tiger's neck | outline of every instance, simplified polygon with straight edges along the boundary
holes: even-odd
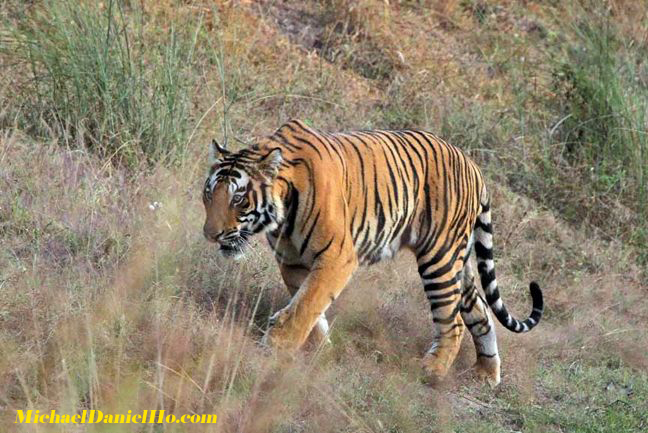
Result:
[[[275,140],[270,137],[266,137],[265,139],[261,139],[258,144],[260,153],[265,154],[275,148],[280,148],[284,159],[280,166],[277,176],[272,182],[271,195],[276,217],[275,221],[280,229],[291,215],[288,214],[296,212],[297,203],[295,203],[294,195],[296,192],[295,179],[294,179],[296,168],[300,163],[292,161],[295,156],[292,150],[284,146],[282,142]]]

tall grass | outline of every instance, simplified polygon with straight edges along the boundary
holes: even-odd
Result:
[[[621,194],[632,206],[644,213],[648,212],[647,196],[648,182],[646,175],[648,164],[648,88],[637,79],[636,69],[641,59],[636,59],[638,50],[628,50],[625,41],[618,36],[608,17],[592,20],[583,20],[574,27],[577,43],[569,47],[567,58],[560,66],[556,77],[566,104],[561,136],[569,159],[585,164],[592,173],[595,188],[600,192]]]
[[[193,79],[190,72],[201,22],[178,31],[173,24],[161,38],[160,43],[152,45],[147,42],[143,12],[133,5],[126,13],[124,3],[118,0],[110,0],[104,3],[63,0],[45,0],[42,5],[37,6],[31,16],[20,21],[11,28],[13,58],[30,64],[31,78],[18,88],[17,98],[22,100],[22,111],[17,117],[19,127],[40,135],[56,133],[57,138],[79,142],[105,156],[130,164],[143,158],[150,161],[170,155],[185,141],[189,127],[187,119]]]
[[[577,20],[571,29],[575,39],[567,46],[565,58],[557,64],[554,74],[554,85],[557,90],[561,119],[552,130],[556,136],[552,138],[560,141],[564,159],[568,162],[569,168],[578,172],[583,183],[581,187],[593,197],[591,208],[597,207],[597,203],[618,201],[633,213],[633,226],[622,229],[625,238],[637,248],[638,262],[642,265],[648,264],[648,223],[648,176],[648,87],[639,77],[645,46],[636,46],[636,41],[624,37],[621,30],[610,15],[610,10],[595,10],[578,14],[589,18]],[[604,215],[608,210],[588,210],[601,215],[596,219],[615,221],[617,216]]]

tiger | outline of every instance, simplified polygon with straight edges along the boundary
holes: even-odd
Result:
[[[443,379],[456,358],[465,328],[469,329],[476,351],[475,372],[492,387],[500,384],[501,370],[495,328],[489,309],[505,328],[516,333],[528,332],[538,324],[543,313],[543,294],[537,282],[530,282],[532,310],[528,318],[522,321],[511,316],[501,298],[495,273],[490,198],[481,169],[463,151],[431,133],[420,130],[362,130],[339,133],[322,132],[299,120],[290,120],[269,136],[261,138],[241,150],[231,152],[215,140],[211,143],[213,156],[203,190],[203,202],[206,213],[203,234],[208,241],[216,243],[221,253],[228,257],[240,257],[247,251],[252,236],[264,233],[274,253],[283,280],[291,296],[290,303],[271,316],[262,342],[280,352],[294,353],[310,338],[323,344],[330,333],[325,311],[338,297],[358,267],[393,257],[399,250],[408,249],[414,253],[425,293],[431,309],[435,333],[431,347],[419,360],[426,374],[435,379]],[[474,249],[484,298],[477,289],[469,256]]]

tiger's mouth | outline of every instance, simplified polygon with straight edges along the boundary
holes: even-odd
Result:
[[[233,244],[220,244],[219,250],[223,256],[228,257],[235,258],[239,258],[243,256],[245,252],[245,248],[243,245]]]
[[[237,259],[243,257],[249,245],[246,236],[238,236],[240,237],[223,242],[219,243],[219,250],[221,254],[225,257]]]

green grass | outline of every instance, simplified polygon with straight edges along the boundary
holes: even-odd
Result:
[[[548,139],[559,143],[560,159],[568,163],[557,170],[571,169],[575,171],[583,189],[591,198],[586,206],[594,221],[611,238],[619,234],[636,247],[638,263],[648,268],[648,248],[645,241],[648,213],[648,179],[646,171],[648,167],[648,85],[641,77],[641,71],[645,64],[642,54],[647,47],[635,47],[636,41],[622,35],[621,30],[608,11],[595,8],[591,11],[579,8],[581,17],[572,26],[573,40],[564,47],[564,57],[554,65],[553,85],[558,97],[555,103],[561,118],[552,128]],[[635,227],[623,223],[623,214],[609,216],[608,205],[618,208],[617,202],[631,210],[636,215],[630,218]],[[583,210],[581,205],[569,211],[572,219],[580,219]],[[555,173],[557,169],[546,163],[547,171]]]
[[[648,404],[648,378],[613,362],[601,365],[591,365],[576,361],[568,366],[556,365],[546,368],[541,375],[541,382],[545,390],[547,402],[541,405],[516,405],[528,431],[541,431],[548,426],[553,426],[563,431],[582,433],[625,432],[631,433],[643,431],[648,427],[648,415],[645,410]]]
[[[81,3],[69,0],[45,0],[26,18],[10,25],[9,32],[11,43],[6,46],[14,60],[29,65],[29,77],[18,85],[19,112],[15,115],[18,127],[38,136],[58,139],[74,146],[80,143],[106,158],[131,165],[142,159],[151,161],[181,155],[191,125],[188,118],[194,78],[190,72],[199,31],[202,25],[200,18],[193,23],[179,23],[163,31],[155,45],[144,33],[143,11],[134,3],[128,8],[122,1],[110,0],[99,5],[93,1]]]
[[[610,15],[597,19],[584,19],[574,24],[576,42],[567,47],[567,58],[557,66],[555,74],[555,85],[564,102],[564,120],[556,135],[563,141],[566,157],[576,165],[584,164],[591,171],[595,190],[603,194],[618,194],[645,214],[648,210],[645,198],[648,191],[648,179],[645,172],[648,166],[648,86],[640,82],[636,69],[638,52],[634,52],[627,46],[631,41],[624,40],[617,34]]]

